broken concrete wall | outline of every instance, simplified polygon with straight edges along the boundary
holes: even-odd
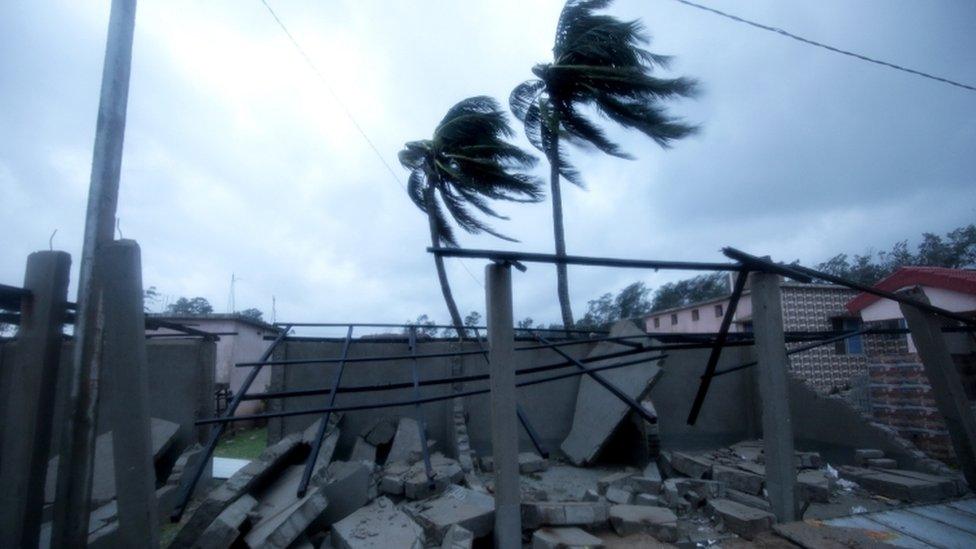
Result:
[[[150,403],[149,412],[151,417],[167,420],[181,425],[177,440],[179,448],[206,440],[210,426],[196,427],[193,421],[214,415],[214,389],[213,382],[215,343],[195,338],[191,339],[147,339],[148,376]],[[57,403],[63,404],[67,383],[63,377],[69,375],[74,343],[68,341],[62,347],[59,371],[62,376],[59,380]],[[0,368],[4,368],[11,361],[16,350],[16,342],[5,340],[0,343]],[[60,407],[56,407],[52,436],[52,451],[58,448],[63,412]],[[112,395],[106,390],[99,395],[99,418],[107,418]],[[99,421],[99,435],[110,430],[106,421]]]
[[[579,378],[570,379],[518,389],[519,402],[544,441],[555,449],[570,430]],[[411,382],[411,359],[384,362],[347,364],[342,381],[345,386]],[[337,364],[273,366],[271,391],[330,387]],[[465,398],[471,446],[483,456],[490,446],[490,412],[487,395]],[[340,446],[344,451],[352,446],[357,436],[378,418],[387,415],[414,416],[412,405],[374,410],[349,412],[346,416]],[[275,359],[292,359],[340,356],[342,339],[307,341],[288,341],[276,350]],[[453,406],[450,400],[423,405],[430,438],[441,442],[440,450],[449,452],[453,419]],[[349,349],[349,357],[401,355],[409,352],[406,341],[355,339]],[[413,391],[408,388],[378,393],[348,393],[338,395],[337,406],[412,399]],[[273,442],[290,433],[303,429],[313,421],[314,416],[296,416],[269,421],[269,441]],[[451,376],[454,357],[421,359],[419,368],[421,380]],[[564,359],[548,349],[518,352],[517,369],[559,362]],[[269,410],[294,410],[325,406],[329,400],[326,395],[272,401]],[[419,341],[417,354],[458,351],[462,346],[452,341]],[[480,355],[468,355],[461,358],[464,375],[488,374],[487,363]],[[422,387],[423,396],[449,394],[450,385]],[[593,345],[579,345],[564,348],[574,357],[584,357]],[[520,376],[519,381],[572,371],[567,369]],[[487,387],[487,381],[465,383],[465,390]],[[521,435],[523,448],[531,448],[531,443],[523,431]],[[465,343],[464,350],[478,350],[477,343]],[[536,345],[530,341],[519,341],[516,346]]]

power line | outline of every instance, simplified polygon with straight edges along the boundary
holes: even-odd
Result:
[[[679,3],[702,10],[748,25],[784,36],[803,43],[862,60],[868,62],[936,81],[972,91],[976,91],[976,87],[921,71],[913,69],[846,50],[838,48],[793,34],[783,29],[755,22],[723,11],[686,0],[673,0]]]
[[[392,177],[401,188],[406,192],[406,187],[396,172],[386,160],[358,122],[353,114],[331,86],[323,74],[290,32],[286,26],[266,0],[261,0],[262,3],[299,53],[312,70],[319,78],[326,89],[343,110],[345,114]],[[480,286],[484,288],[483,284],[470,270],[462,259],[460,263],[469,276]]]
[[[310,57],[300,45],[281,20],[266,0],[261,0],[262,3],[291,42],[301,55],[305,61],[322,82],[326,89],[342,109],[350,121],[366,142],[386,169],[403,190],[406,191],[406,187],[398,175],[386,160],[358,122],[352,112],[333,89],[324,75],[314,63]]]

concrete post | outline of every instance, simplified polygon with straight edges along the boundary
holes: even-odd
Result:
[[[518,459],[519,443],[515,378],[515,366],[511,270],[509,264],[492,264],[486,266],[487,326],[488,330],[490,383],[491,433],[495,478],[495,524],[494,533],[495,547],[504,549],[522,547],[521,530],[519,473]]]
[[[762,425],[767,489],[772,511],[780,522],[796,521],[797,514],[795,494],[795,459],[788,389],[788,361],[785,344],[780,286],[778,275],[763,273],[753,273],[751,284],[751,296],[756,355],[758,360],[758,383],[762,406]]]
[[[0,538],[5,544],[13,547],[37,547],[43,512],[45,479],[49,458],[58,368],[63,340],[62,336],[71,258],[66,252],[45,251],[31,254],[27,259],[24,287],[31,291],[31,297],[23,300],[15,355],[9,370],[4,374],[9,379],[0,463]]]
[[[108,413],[113,437],[113,451],[119,522],[119,545],[129,547],[159,547],[157,504],[155,494],[155,472],[153,463],[147,369],[140,248],[134,240],[120,240],[107,245],[100,250],[99,266],[102,270],[105,321],[103,349],[103,377],[107,392],[111,395]]]
[[[901,304],[900,308],[911,332],[912,339],[931,386],[936,404],[945,421],[959,465],[970,487],[976,490],[976,420],[964,389],[961,377],[949,348],[948,334],[942,332],[942,327],[955,325],[954,322],[944,321],[911,305]],[[919,289],[914,288],[899,293],[914,300],[929,303],[928,297]]]

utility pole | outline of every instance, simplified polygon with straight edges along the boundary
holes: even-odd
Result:
[[[99,264],[95,261],[100,249],[113,240],[116,215],[126,115],[136,8],[136,0],[112,0],[103,71],[79,278],[78,303],[74,351],[69,380],[69,400],[64,419],[53,520],[52,547],[84,547],[87,543],[90,511],[89,506],[92,482],[94,445],[96,433],[105,309],[100,284]]]

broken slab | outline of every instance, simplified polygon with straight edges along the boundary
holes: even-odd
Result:
[[[597,482],[597,490],[600,494],[604,494],[610,487],[624,487],[634,475],[634,472],[624,471],[619,471],[600,478]]]
[[[484,537],[492,531],[494,523],[494,498],[486,494],[452,484],[444,493],[437,497],[404,505],[401,509],[423,528],[428,538],[439,545],[452,525],[458,525],[469,531],[476,538]]]
[[[370,463],[376,463],[377,450],[376,446],[368,442],[363,437],[357,437],[350,454],[349,461],[360,461]]]
[[[963,496],[968,490],[954,479],[956,478],[934,475],[915,471],[900,469],[884,469],[883,472],[894,475],[906,477],[931,483],[939,486],[945,499]]]
[[[593,462],[619,426],[631,411],[630,407],[589,376],[584,374],[580,379],[571,431],[561,445],[562,450],[575,465],[585,465]],[[601,371],[600,376],[637,401],[647,394],[662,371],[660,367],[661,360]],[[647,334],[628,319],[615,323],[610,332],[610,337],[631,336],[642,336]],[[632,349],[631,347],[610,341],[599,342],[588,356],[598,356]],[[633,355],[585,363],[588,367],[611,365],[633,360]],[[643,342],[648,340],[634,339]]]
[[[599,548],[604,547],[603,541],[581,529],[573,527],[565,528],[542,528],[534,532],[532,540],[532,549],[576,549]]]
[[[633,503],[634,505],[655,506],[662,506],[661,500],[659,496],[645,493],[640,493],[635,496]]]
[[[189,486],[193,476],[189,472],[195,471],[200,459],[205,455],[204,449],[200,444],[195,444],[180,455],[174,464],[165,485],[156,490],[158,511],[161,517],[168,517],[179,501],[179,497]],[[194,489],[194,496],[198,495],[209,489],[212,481],[212,461],[208,461]]]
[[[606,525],[609,518],[609,505],[605,502],[599,501],[567,502],[522,502],[521,511],[523,528],[531,529],[543,526],[570,526],[599,527]]]
[[[473,545],[474,539],[473,533],[459,525],[455,524],[450,527],[445,534],[441,545],[441,549],[471,549]]]
[[[614,486],[607,488],[605,495],[608,502],[612,504],[630,504],[633,498],[633,494],[625,489]]]
[[[322,530],[346,517],[369,502],[372,468],[361,462],[348,462],[338,461],[332,463],[325,469],[313,477],[313,481],[329,502],[327,509],[322,514],[313,524],[316,529]]]
[[[669,509],[665,507],[656,507],[632,505],[613,505],[609,511],[609,518],[614,531],[622,537],[641,532],[647,532],[661,541],[670,542],[677,541],[678,535],[677,516]]]
[[[759,496],[749,494],[739,491],[731,489],[726,490],[725,498],[753,508],[765,511],[770,511],[771,507],[769,501]]]
[[[374,446],[378,446],[391,443],[397,431],[397,423],[392,417],[383,417],[376,420],[373,425],[364,432],[363,437],[366,441]]]
[[[682,452],[672,452],[670,458],[670,463],[672,468],[683,475],[696,479],[700,479],[707,478],[711,471],[714,463],[706,458]]]
[[[249,495],[243,495],[221,512],[218,516],[206,529],[195,543],[194,547],[200,549],[227,549],[242,535],[241,527],[248,519],[248,515],[257,505],[257,501]]]
[[[870,491],[889,498],[912,502],[932,502],[943,498],[944,487],[938,482],[907,476],[889,473],[882,470],[867,469],[848,466],[839,466],[838,470],[842,478],[854,481]]]
[[[868,459],[873,459],[884,458],[884,452],[879,449],[856,449],[854,458],[857,465],[864,465]]]
[[[186,522],[174,539],[170,548],[190,548],[209,525],[219,516],[222,511],[244,494],[270,483],[297,455],[304,447],[300,433],[293,433],[263,451],[259,457],[237,472],[229,479],[211,491]]]
[[[834,485],[833,479],[823,472],[818,470],[803,470],[797,476],[797,496],[800,501],[810,501],[822,503],[828,503]]]
[[[771,529],[775,517],[771,513],[747,506],[728,499],[717,498],[708,501],[707,509],[712,516],[721,519],[726,528],[740,536],[750,540],[760,533]]]
[[[724,483],[729,488],[754,495],[761,494],[763,489],[764,480],[761,476],[739,469],[716,464],[712,466],[711,479]]]
[[[399,420],[391,449],[387,457],[387,462],[405,462],[411,464],[422,458],[422,448],[420,427],[418,423],[414,418],[404,417]]]
[[[322,515],[328,505],[328,501],[315,485],[311,486],[305,496],[298,498],[296,494],[304,469],[304,465],[295,465],[289,467],[266,489],[258,495],[259,504],[253,512],[258,517],[243,541],[250,547],[264,547],[285,548],[294,541],[317,519]]]
[[[526,474],[546,470],[549,465],[548,460],[543,458],[534,452],[523,452],[518,454],[519,472],[522,474]]]
[[[896,460],[889,458],[872,458],[866,460],[865,463],[866,466],[872,468],[879,468],[896,469],[898,465]]]
[[[391,500],[381,496],[369,505],[361,508],[332,526],[332,544],[338,549],[386,549],[391,548],[420,549],[424,547],[423,529],[412,520],[406,513],[397,509]]]
[[[403,477],[404,496],[413,500],[422,499],[443,492],[448,486],[461,482],[464,478],[464,474],[458,462],[439,454],[434,454],[430,458],[432,478],[428,478],[425,464],[421,460],[410,467]]]

